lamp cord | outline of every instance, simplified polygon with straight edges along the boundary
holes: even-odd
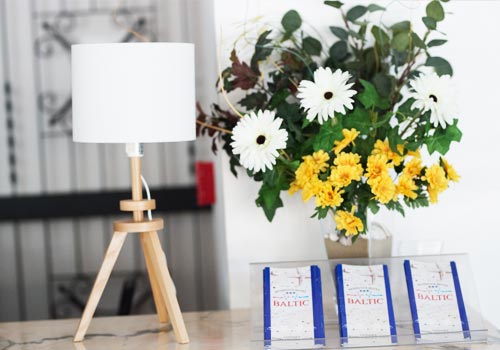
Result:
[[[147,199],[150,200],[151,200],[151,196],[149,187],[143,175],[141,173],[141,179],[144,187],[146,191]],[[152,212],[150,209],[146,212],[148,212],[148,218],[151,222],[152,218]]]

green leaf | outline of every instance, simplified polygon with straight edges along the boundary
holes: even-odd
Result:
[[[371,211],[373,214],[377,214],[380,209],[378,202],[374,200],[370,200],[368,203],[368,207]]]
[[[422,193],[417,196],[417,198],[413,199],[406,197],[404,197],[405,204],[409,207],[413,209],[416,209],[421,207],[425,207],[429,206],[429,201],[427,197],[424,193]]]
[[[263,174],[263,180],[265,184],[272,188],[276,188],[280,190],[286,190],[289,188],[289,184],[286,178],[285,173],[285,169],[280,163],[280,166],[276,165],[270,170],[265,171]]]
[[[411,35],[413,45],[420,48],[425,49],[426,49],[426,45],[424,41],[414,32],[412,32]]]
[[[348,114],[343,117],[343,128],[349,129],[354,128],[361,132],[363,134],[369,134],[371,125],[372,124],[368,113],[365,109],[359,107],[354,109],[351,113]]]
[[[339,8],[344,4],[340,1],[324,1],[324,4],[337,8]]]
[[[348,32],[344,29],[340,27],[331,26],[329,27],[331,32],[340,39],[343,40],[347,40],[348,38]]]
[[[239,102],[240,105],[244,107],[248,110],[257,109],[263,109],[264,105],[267,101],[267,94],[262,92],[254,92],[247,95],[241,100]]]
[[[425,64],[427,66],[434,67],[436,73],[440,76],[444,75],[448,75],[452,76],[453,74],[453,70],[449,62],[443,58],[439,57],[428,57]]]
[[[362,16],[367,12],[367,8],[364,6],[360,5],[352,7],[348,12],[347,11],[346,17],[349,21],[353,22],[355,21]]]
[[[338,41],[334,45],[333,44],[329,50],[329,54],[332,59],[336,62],[340,62],[348,56],[348,52],[347,43],[344,41]]]
[[[404,209],[402,205],[397,201],[391,201],[384,205],[388,208],[388,209],[394,211],[398,211],[404,218],[405,214]]]
[[[339,140],[343,138],[342,129],[342,124],[339,122],[333,125],[330,121],[328,121],[322,124],[318,133],[314,139],[313,148],[315,152],[321,149],[326,150],[330,150],[333,148],[335,140]]]
[[[361,79],[360,80],[360,81],[364,88],[364,91],[357,96],[358,100],[363,104],[365,108],[369,108],[376,105],[375,104],[379,97],[377,92],[374,86],[369,82],[365,80]]]
[[[390,27],[395,35],[401,32],[409,32],[411,28],[411,23],[408,21],[403,21],[395,24]]]
[[[391,45],[394,49],[400,52],[402,52],[406,50],[409,44],[410,40],[409,32],[401,32],[399,33],[393,37]]]
[[[272,30],[267,30],[259,36],[255,45],[255,51],[251,59],[251,67],[255,72],[259,72],[259,68],[258,65],[259,61],[265,60],[272,52],[273,48],[268,47],[264,46],[268,44],[272,41],[268,37]]]
[[[273,110],[280,104],[290,95],[290,91],[287,89],[281,89],[274,93],[269,103],[268,110]]]
[[[283,207],[283,203],[280,197],[280,189],[276,187],[272,187],[265,183],[264,182],[259,191],[258,196],[255,202],[258,207],[262,207],[267,218],[271,222],[274,216],[276,211],[278,207]]]
[[[426,27],[431,30],[435,30],[437,28],[437,24],[436,20],[430,17],[422,17],[422,20]]]
[[[365,87],[363,92],[357,95],[357,99],[363,104],[365,108],[369,108],[375,106],[379,108],[384,109],[388,108],[390,104],[388,100],[380,97],[373,84],[365,80],[360,79],[360,83]]]
[[[286,33],[292,33],[300,27],[302,23],[302,20],[300,16],[296,10],[289,10],[283,17],[281,23]]]
[[[314,55],[319,56],[321,52],[322,46],[320,41],[312,37],[308,36],[309,37],[304,38],[302,42],[302,47],[305,52],[312,56]]]
[[[398,153],[399,155],[399,152],[397,148],[398,145],[404,144],[404,142],[399,134],[399,131],[397,127],[389,130],[387,134],[389,143],[389,145],[392,151]]]
[[[450,145],[452,141],[460,142],[462,136],[462,132],[460,130],[457,126],[458,121],[456,118],[453,125],[449,125],[444,129],[439,126],[436,130],[433,136],[428,137],[425,142],[430,155],[435,152],[439,153],[444,156],[449,150]]]
[[[375,4],[370,4],[369,6],[368,4],[367,10],[370,12],[382,11],[386,9],[385,8],[379,5]]]
[[[426,8],[426,12],[427,16],[433,19],[438,22],[443,20],[445,16],[444,11],[442,6],[438,0],[433,0],[428,4]]]
[[[433,47],[442,45],[446,43],[448,41],[444,39],[433,39],[435,40],[431,40],[427,45],[429,47]]]

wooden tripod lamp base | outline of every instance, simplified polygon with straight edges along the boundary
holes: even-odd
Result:
[[[157,231],[163,229],[164,224],[162,219],[145,220],[143,211],[155,209],[155,200],[143,200],[142,193],[141,170],[141,157],[130,157],[131,167],[132,193],[132,200],[124,200],[120,202],[120,211],[133,212],[133,220],[114,222],[114,232],[83,313],[74,338],[74,342],[81,342],[84,338],[118,256],[128,233],[138,233],[140,238],[158,317],[160,323],[171,323],[177,342],[182,344],[189,343],[188,335],[177,299],[174,285],[168,270],[166,257],[161,247]]]

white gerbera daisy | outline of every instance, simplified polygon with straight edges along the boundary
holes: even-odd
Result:
[[[277,150],[286,148],[286,142],[288,138],[288,132],[284,129],[280,129],[283,120],[280,118],[275,118],[275,113],[267,110],[264,111],[258,110],[257,115],[253,112],[244,116],[233,129],[232,141],[233,154],[240,154],[240,162],[243,167],[252,171],[265,171],[266,167],[271,170],[276,162],[276,159],[279,155]]]
[[[317,116],[320,124],[334,116],[334,112],[345,114],[345,108],[352,109],[354,100],[350,98],[356,94],[355,90],[348,89],[353,86],[353,83],[347,83],[351,77],[348,72],[342,72],[339,68],[333,73],[330,68],[319,67],[314,73],[314,82],[306,80],[302,80],[298,88],[299,92],[297,96],[301,101],[301,106],[307,111],[307,118],[310,122]]]
[[[431,114],[430,119],[435,128],[439,124],[444,129],[449,124],[453,124],[453,118],[456,117],[457,111],[453,94],[450,77],[449,75],[438,76],[435,72],[428,74],[422,74],[418,77],[410,81],[411,92],[409,96],[415,98],[415,102],[412,104],[411,109],[416,109],[423,110],[424,113],[430,110]]]

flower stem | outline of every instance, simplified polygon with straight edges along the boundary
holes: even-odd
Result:
[[[203,121],[196,120],[196,123],[210,129],[216,130],[224,133],[231,134],[233,133],[229,130],[219,127],[207,123],[201,122]]]
[[[405,134],[410,128],[413,124],[421,115],[422,114],[420,110],[410,121],[401,134],[400,136],[402,139]]]
[[[279,152],[282,156],[288,160],[291,160],[291,158],[287,153],[285,150],[281,149],[280,151],[279,149]]]

